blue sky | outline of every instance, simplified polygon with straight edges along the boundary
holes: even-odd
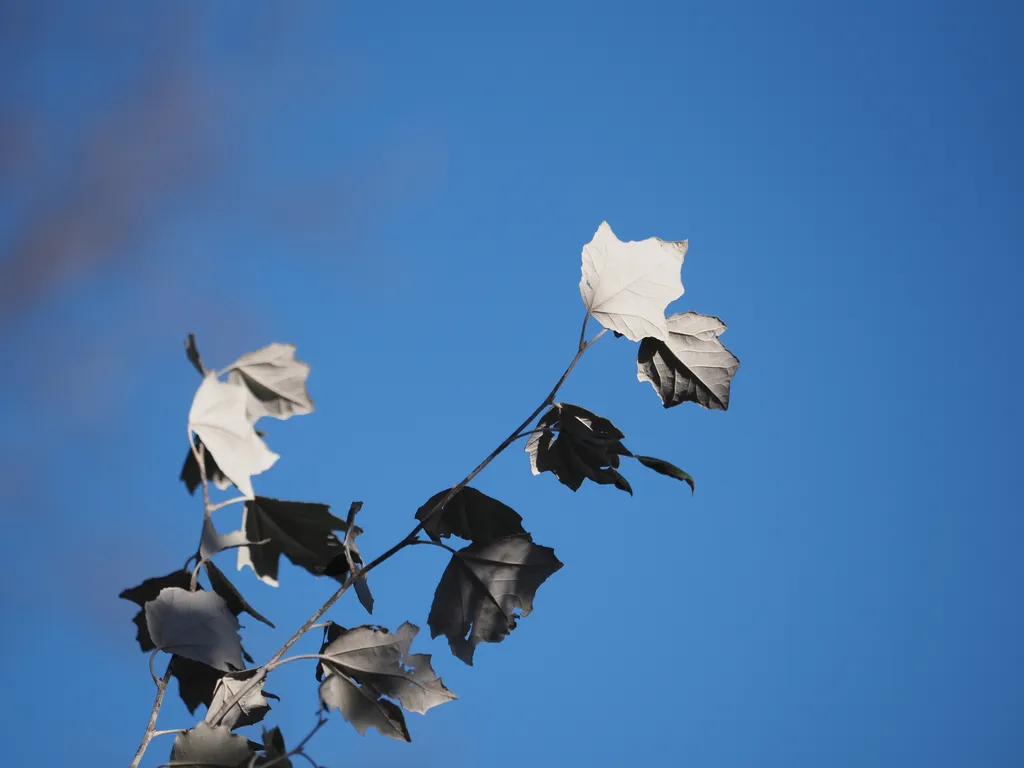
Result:
[[[471,669],[426,635],[426,613],[445,559],[427,547],[405,553],[373,574],[379,624],[423,626],[418,643],[460,701],[410,718],[412,745],[358,734],[335,714],[310,749],[324,766],[383,764],[523,766],[661,764],[725,768],[744,766],[1019,766],[1024,760],[1024,625],[1019,598],[1024,521],[1014,487],[1021,422],[1018,295],[1022,170],[1020,11],[1008,2],[430,4],[174,5],[0,2],[0,342],[7,362],[0,409],[9,437],[0,467],[8,581],[0,640],[6,762],[13,765],[127,765],[144,726],[153,690],[120,589],[174,569],[195,546],[202,511],[177,481],[195,376],[180,348],[190,330],[213,367],[273,340],[297,343],[317,413],[267,426],[279,465],[256,481],[258,493],[334,504],[364,500],[362,551],[377,554],[406,532],[420,503],[459,479],[538,403],[576,350],[580,250],[605,218],[622,238],[690,239],[679,308],[719,315],[731,326],[723,341],[741,358],[729,413],[662,407],[649,385],[636,382],[633,344],[603,338],[571,377],[563,396],[614,420],[634,450],[675,461],[697,478],[697,494],[659,475],[632,470],[633,498],[602,486],[571,493],[549,476],[532,477],[520,445],[474,483],[523,513],[528,528],[567,565],[539,590],[534,612],[504,644],[482,646]],[[332,590],[289,565],[277,591],[240,572],[235,581],[280,630],[248,622],[245,647],[263,660]],[[310,728],[317,703],[313,671],[295,663],[275,674],[267,688],[283,697],[268,719],[294,741]],[[366,619],[348,595],[328,616],[350,627]],[[172,695],[160,727],[189,726],[188,713]],[[159,765],[171,746],[162,736],[144,765]]]

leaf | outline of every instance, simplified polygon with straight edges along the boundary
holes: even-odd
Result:
[[[277,762],[273,762],[273,768],[292,768],[293,764],[287,757],[288,753],[285,744],[284,739],[279,727],[275,727],[269,730],[263,729],[264,759],[257,765],[263,765],[272,761],[277,760]]]
[[[522,523],[522,517],[510,507],[472,487],[465,486],[446,503],[442,511],[427,519],[435,506],[445,498],[450,489],[443,490],[434,495],[421,506],[415,516],[417,520],[425,521],[424,530],[433,541],[438,542],[453,535],[468,541],[484,543],[510,535],[525,533]]]
[[[234,548],[248,544],[250,540],[245,535],[243,531],[237,530],[223,535],[218,533],[210,517],[205,517],[200,545],[200,557],[207,561],[219,552],[229,548]]]
[[[212,589],[225,600],[229,609],[236,617],[244,612],[274,629],[275,625],[252,607],[228,578],[212,561],[207,561],[204,566]]]
[[[687,241],[674,242],[652,237],[641,241],[619,241],[606,221],[601,223],[592,241],[583,247],[580,292],[587,311],[605,327],[634,341],[647,337],[667,338],[665,311],[668,304],[682,295],[684,290],[679,273],[687,250]]]
[[[189,332],[185,345],[187,359],[194,366],[201,376],[205,377],[206,373],[202,360],[197,348],[194,334]]]
[[[254,495],[250,477],[259,474],[273,466],[279,456],[268,449],[246,417],[247,389],[243,386],[219,381],[214,373],[206,376],[196,393],[189,414],[189,428],[198,434],[209,452],[215,457],[220,471],[249,499]]]
[[[250,394],[247,409],[248,418],[253,422],[265,415],[285,420],[294,415],[309,414],[315,409],[306,387],[310,366],[295,359],[295,345],[289,344],[273,343],[257,351],[244,355],[229,367],[229,381],[246,387]]]
[[[532,602],[537,589],[563,565],[555,556],[553,549],[535,544],[529,534],[518,534],[486,543],[472,544],[454,554],[437,587],[428,620],[432,638],[445,634],[454,655],[471,666],[475,648],[480,642],[501,642],[516,625],[518,618],[526,616],[532,611]]]
[[[361,685],[371,685],[375,691],[398,701],[406,710],[423,714],[434,707],[457,698],[434,673],[430,663],[430,654],[409,654],[412,641],[420,629],[414,625],[405,621],[394,634],[381,627],[363,626],[349,630],[334,624],[328,636],[332,638],[319,653],[330,658],[321,662],[320,670],[327,675],[338,674],[348,676]]]
[[[557,479],[572,490],[577,492],[586,478],[598,484],[610,484],[633,495],[628,482],[617,470],[621,456],[632,455],[621,441],[624,436],[609,420],[579,406],[566,403],[557,403],[538,421],[538,428],[527,442],[526,450],[530,456],[531,470],[535,475],[547,471],[553,472]]]
[[[686,482],[691,488],[691,493],[695,493],[695,483],[693,479],[689,474],[668,462],[656,458],[637,455],[634,457],[643,465],[661,474]]]
[[[232,730],[259,722],[264,718],[271,708],[263,694],[263,680],[259,684],[249,690],[235,703],[220,722]],[[250,685],[251,680],[258,670],[254,669],[244,673],[221,677],[215,687],[205,720],[208,723],[219,714],[224,705],[235,696]]]
[[[173,655],[169,664],[173,675],[178,681],[179,696],[185,704],[190,713],[194,713],[200,704],[206,705],[208,709],[211,704],[215,689],[219,681],[226,673],[199,662],[179,656]]]
[[[137,629],[137,640],[143,652],[153,651],[156,647],[153,641],[146,620],[145,607],[146,603],[156,599],[162,590],[170,587],[174,587],[186,590],[190,588],[191,574],[186,570],[178,570],[164,576],[147,579],[137,586],[123,590],[118,596],[122,599],[129,600],[139,606],[140,610],[133,619]]]
[[[171,752],[170,759],[172,765],[193,766],[200,768],[244,768],[255,754],[247,739],[232,733],[230,728],[223,726],[213,727],[204,722],[176,736]]]
[[[241,527],[250,542],[270,540],[258,546],[238,548],[238,569],[248,564],[260,579],[271,586],[278,586],[279,557],[283,554],[294,564],[317,576],[322,575],[335,556],[344,554],[341,541],[332,531],[346,531],[346,522],[330,514],[330,507],[326,504],[286,501],[260,496],[245,503]]]
[[[201,486],[201,474],[194,453],[189,448],[179,478],[186,486],[189,493],[194,495],[196,489]],[[207,480],[220,490],[225,490],[233,484],[224,476],[209,450],[203,450],[203,454]],[[193,437],[197,452],[203,444],[199,437]]]
[[[215,593],[203,591],[192,592],[176,587],[165,587],[156,598],[145,605],[146,622],[154,644],[158,649],[200,662],[224,671],[244,669],[238,621],[229,609],[225,600]]]
[[[684,402],[694,402],[710,410],[727,410],[729,405],[731,381],[740,365],[739,361],[722,343],[718,337],[727,329],[719,318],[690,312],[674,315],[667,319],[668,336],[666,341],[650,338],[643,340],[638,351],[638,380],[650,382],[661,399],[664,407],[669,408]]]
[[[352,724],[360,734],[364,736],[368,727],[374,727],[382,734],[391,738],[408,742],[411,740],[401,708],[384,697],[370,685],[359,686],[350,678],[341,674],[329,674],[321,684],[319,690],[320,699],[325,709],[332,708],[338,709],[346,721]]]

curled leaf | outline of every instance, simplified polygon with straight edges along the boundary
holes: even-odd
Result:
[[[635,458],[643,465],[663,475],[677,479],[685,482],[690,486],[692,494],[695,491],[695,484],[693,479],[689,474],[668,462],[663,460],[651,457],[636,455]]]
[[[430,516],[436,505],[446,497],[450,489],[443,490],[435,494],[420,507],[415,516],[417,520],[425,521],[424,530],[432,540],[436,542],[453,535],[468,541],[484,543],[509,535],[526,532],[522,526],[522,517],[510,507],[472,487],[464,486],[445,505],[442,511]]]
[[[254,422],[265,415],[286,420],[292,416],[311,413],[314,407],[305,385],[311,366],[295,359],[295,346],[291,344],[273,343],[257,351],[244,355],[229,367],[229,382],[246,387],[249,393],[247,409],[248,418]]]
[[[205,719],[208,723],[219,714],[224,705],[242,691],[246,690],[245,694],[236,702],[221,720],[221,724],[228,727],[232,730],[259,722],[264,718],[271,708],[263,693],[264,680],[250,689],[250,681],[258,671],[254,669],[221,677],[217,683]]]

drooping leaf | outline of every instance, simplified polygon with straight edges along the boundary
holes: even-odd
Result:
[[[202,362],[201,357],[197,348],[196,341],[194,334],[189,333],[185,344],[187,358],[201,376],[205,376],[206,372]]]
[[[350,569],[344,550],[344,541],[341,551],[332,557],[322,569],[315,567],[314,572],[318,575],[325,575],[333,578],[343,584],[348,577]],[[352,584],[360,603],[368,613],[372,615],[374,604],[374,600],[365,575],[361,574]],[[354,540],[363,530],[357,526],[353,526],[353,530],[349,543],[352,558],[357,570],[364,564],[361,554]]]
[[[578,406],[566,403],[557,403],[538,421],[538,431],[531,435],[526,446],[534,475],[550,470],[560,482],[576,492],[587,478],[598,484],[609,484],[632,494],[628,481],[618,471],[621,456],[632,455],[621,442],[625,435],[608,420]]]
[[[199,768],[245,768],[256,753],[247,739],[232,733],[230,728],[223,726],[213,727],[203,722],[185,732],[177,735],[172,747],[170,758],[171,764]]]
[[[351,678],[343,674],[329,673],[319,687],[319,694],[324,709],[334,708],[339,710],[346,721],[352,724],[360,734],[364,736],[368,727],[375,727],[382,735],[398,740],[411,741],[403,713],[400,707],[383,696],[369,684],[360,686]]]
[[[146,620],[153,643],[161,650],[200,662],[224,671],[244,669],[238,621],[223,598],[213,592],[201,591],[192,592],[176,587],[165,587],[156,598],[145,605]]]
[[[219,469],[225,477],[236,485],[242,494],[249,498],[254,496],[250,477],[259,474],[273,466],[279,456],[268,449],[246,417],[246,406],[249,396],[248,391],[244,386],[219,381],[214,373],[206,376],[196,392],[189,415],[189,428],[196,433],[216,460]]]
[[[604,326],[636,342],[645,337],[667,338],[665,311],[668,304],[683,294],[684,290],[680,276],[681,267],[687,250],[687,241],[674,242],[651,238],[640,241],[619,241],[606,221],[602,223],[593,238],[583,249],[580,292],[588,312]]]
[[[306,381],[311,367],[295,359],[295,345],[289,344],[273,343],[257,351],[244,355],[229,367],[229,382],[246,386],[250,394],[247,410],[249,419],[253,422],[263,416],[271,416],[280,419],[286,419],[292,416],[311,413],[315,409],[306,387]]]
[[[220,724],[227,726],[232,730],[259,722],[264,718],[271,708],[263,693],[264,682],[262,680],[259,684],[249,690],[235,703],[224,717],[220,720]],[[250,685],[253,677],[258,671],[255,669],[244,672],[221,677],[217,683],[204,721],[210,723],[218,715],[225,704]]]
[[[191,586],[191,573],[186,570],[178,570],[164,576],[147,579],[137,586],[123,590],[118,597],[132,602],[139,606],[140,610],[133,619],[137,629],[137,640],[143,653],[156,649],[147,624],[145,610],[146,603],[156,599],[162,590],[169,587],[174,587],[186,590]]]
[[[219,680],[227,673],[196,661],[175,655],[171,659],[170,664],[172,675],[178,682],[179,695],[191,714],[194,713],[200,704],[210,707],[214,692]]]
[[[677,479],[685,482],[691,487],[691,493],[695,493],[695,483],[692,477],[686,472],[666,461],[652,457],[636,455],[635,458],[643,465],[663,475]]]
[[[684,402],[695,402],[710,410],[727,410],[729,405],[731,381],[740,365],[739,360],[724,346],[719,337],[727,328],[719,318],[690,312],[670,316],[667,321],[668,336],[665,340],[650,338],[643,340],[638,351],[638,381],[650,381],[666,409]]]
[[[326,504],[286,501],[260,496],[245,503],[241,527],[250,542],[270,540],[258,546],[238,548],[238,569],[248,564],[260,579],[271,586],[278,586],[279,557],[283,554],[294,564],[317,576],[321,575],[336,556],[344,554],[341,541],[332,531],[346,531],[346,522],[330,514],[330,507]]]
[[[189,448],[179,478],[186,486],[189,493],[194,495],[196,489],[201,486],[201,475],[198,463],[193,452]],[[224,490],[233,485],[221,471],[210,451],[203,450],[204,461],[207,480],[220,490]],[[194,441],[197,450],[203,445],[201,440],[194,436]]]
[[[420,629],[407,621],[393,634],[381,627],[362,626],[349,630],[332,624],[334,631],[329,633],[334,638],[319,652],[329,660],[322,661],[320,669],[325,673],[346,675],[362,686],[368,684],[376,691],[398,701],[405,710],[424,714],[433,707],[453,700],[457,698],[434,673],[430,663],[430,654],[410,654],[411,643]]]
[[[268,730],[264,728],[263,733],[264,757],[256,766],[261,766],[273,762],[273,768],[293,768],[293,763],[287,758],[288,752],[285,744],[284,739],[279,727],[275,727]]]
[[[477,543],[486,543],[506,536],[526,532],[522,526],[522,517],[510,507],[472,487],[466,486],[454,495],[445,505],[442,511],[427,519],[436,505],[444,499],[450,489],[443,490],[431,497],[420,507],[415,516],[417,520],[425,521],[424,530],[431,539],[437,542],[452,535]]]
[[[545,580],[562,567],[553,549],[535,544],[529,534],[518,534],[483,544],[472,544],[454,554],[437,587],[428,620],[432,637],[445,634],[454,655],[471,666],[475,647],[481,642],[501,642],[516,625],[517,619],[530,614],[536,591]]]
[[[225,600],[229,609],[236,617],[243,613],[247,613],[263,623],[274,629],[274,624],[253,608],[221,570],[212,561],[208,561],[203,565],[212,589]]]

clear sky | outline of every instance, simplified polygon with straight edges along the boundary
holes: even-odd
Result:
[[[605,218],[622,238],[690,239],[679,308],[719,315],[731,327],[723,339],[742,361],[727,414],[685,405],[667,411],[636,376],[633,344],[603,338],[574,373],[563,396],[614,420],[634,450],[673,460],[696,477],[697,492],[649,472],[628,471],[636,496],[589,485],[574,494],[547,475],[533,478],[520,444],[474,483],[519,511],[538,542],[553,547],[566,566],[539,590],[534,611],[503,644],[482,646],[471,669],[427,636],[426,611],[446,559],[427,547],[403,554],[373,574],[379,624],[423,626],[418,643],[460,701],[409,718],[412,745],[358,734],[335,713],[310,750],[322,765],[523,766],[660,764],[712,768],[1008,767],[1024,765],[1024,617],[1021,610],[1020,397],[1022,146],[1022,11],[1012,2],[652,2],[215,4],[0,2],[0,417],[8,437],[0,463],[7,588],[0,598],[4,765],[128,765],[154,695],[121,589],[176,568],[196,545],[202,509],[177,480],[195,377],[180,344],[191,330],[212,367],[275,340],[297,343],[317,413],[266,426],[280,463],[255,484],[264,495],[332,503],[339,513],[362,499],[363,553],[377,554],[406,532],[420,503],[460,478],[540,401],[576,350],[580,250]],[[235,581],[279,631],[247,621],[245,647],[262,661],[333,589],[288,564],[278,591],[241,572]],[[311,727],[317,703],[313,670],[296,663],[274,674],[267,688],[283,697],[268,719],[294,741]],[[352,595],[328,615],[348,627],[367,621]],[[160,727],[192,723],[172,691]],[[166,760],[171,740],[161,736],[144,765]]]

